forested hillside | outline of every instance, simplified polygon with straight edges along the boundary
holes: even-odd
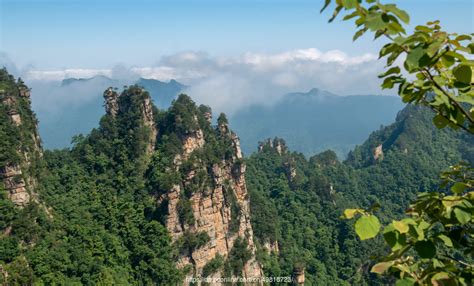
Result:
[[[124,285],[172,285],[181,283],[184,277],[222,275],[260,277],[262,272],[256,260],[249,214],[248,196],[243,175],[245,171],[237,138],[229,129],[224,115],[220,116],[218,127],[210,124],[210,109],[204,106],[199,107],[187,96],[181,95],[168,111],[161,111],[152,105],[149,94],[138,86],[129,87],[120,94],[110,88],[104,93],[106,112],[100,122],[100,126],[88,135],[74,137],[74,148],[55,151],[46,151],[43,157],[30,155],[42,147],[30,144],[30,136],[36,134],[35,118],[31,111],[28,100],[21,97],[22,83],[1,70],[3,94],[1,109],[2,162],[0,166],[2,182],[1,197],[0,282],[13,285],[45,284]],[[5,169],[15,164],[17,172],[14,179],[10,180]],[[14,196],[19,189],[28,200],[17,201]],[[41,172],[30,173],[30,166],[42,165]],[[18,103],[12,106],[6,100]]]
[[[367,277],[371,256],[380,257],[386,250],[381,242],[361,242],[356,236],[351,222],[340,219],[344,209],[357,207],[368,208],[376,203],[382,206],[378,213],[385,223],[400,217],[419,192],[435,190],[439,182],[438,173],[461,160],[472,160],[473,142],[463,138],[463,134],[448,130],[437,130],[431,123],[431,111],[421,107],[407,106],[398,116],[394,124],[374,132],[365,143],[352,151],[346,161],[340,162],[333,151],[327,151],[307,159],[302,154],[288,150],[283,139],[268,140],[260,144],[259,152],[251,155],[248,161],[247,181],[249,186],[252,215],[252,221],[259,244],[260,257],[266,275],[286,276],[293,272],[296,264],[305,269],[307,285],[378,285],[382,282],[374,275]]]

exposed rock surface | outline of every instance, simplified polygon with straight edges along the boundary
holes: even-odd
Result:
[[[291,182],[296,178],[297,172],[296,168],[296,164],[293,159],[289,159],[291,160],[287,160],[284,164],[286,175],[289,182]]]
[[[294,285],[304,285],[305,283],[305,269],[301,267],[302,268],[295,268],[293,272],[293,281]]]
[[[203,131],[199,129],[190,134],[185,136],[183,140],[183,156],[186,160],[192,152],[204,146],[205,143],[204,138]]]
[[[281,155],[286,154],[288,151],[288,147],[286,146],[286,142],[282,139],[277,137],[273,139],[269,138],[263,141],[264,142],[259,142],[258,151],[263,152],[266,148],[275,150],[279,155]]]
[[[22,176],[22,172],[21,168],[19,164],[11,164],[13,165],[8,165],[0,169],[0,174],[5,188],[8,192],[9,199],[18,207],[24,207],[29,203],[30,199],[30,195],[27,190],[25,181]]]
[[[210,112],[206,112],[205,111],[204,116],[209,123],[213,122],[212,121],[212,113]]]
[[[379,145],[374,149],[373,153],[373,157],[374,161],[378,161],[383,160],[384,155],[383,151],[383,147],[381,143],[380,145]]]
[[[269,241],[268,241],[263,244],[264,249],[265,249],[269,252],[273,252],[278,254],[279,252],[279,246],[278,241],[273,242]]]
[[[154,119],[152,105],[150,96],[145,96],[141,106],[141,110],[144,126],[145,126],[149,129],[150,133],[149,137],[149,141],[147,145],[147,153],[150,154],[154,151],[156,142],[156,138],[158,133]]]
[[[245,179],[245,166],[241,159],[242,154],[238,137],[228,129],[227,124],[219,124],[218,129],[222,136],[227,136],[232,145],[233,152],[232,159],[213,164],[208,173],[213,180],[205,191],[195,192],[190,198],[192,212],[195,219],[194,224],[184,224],[180,222],[178,204],[183,199],[180,195],[183,191],[182,186],[176,185],[166,194],[168,205],[168,215],[166,221],[166,225],[171,234],[173,241],[177,241],[189,232],[196,234],[206,232],[210,239],[205,245],[185,255],[181,256],[177,264],[181,268],[191,265],[193,270],[189,273],[187,277],[201,277],[204,266],[219,254],[227,259],[238,237],[244,238],[253,256],[245,263],[242,275],[246,277],[259,277],[263,276],[261,267],[255,258],[255,248],[252,227],[250,223],[250,210],[249,201]],[[183,137],[183,153],[181,159],[186,160],[193,152],[202,148],[206,144],[202,130],[198,129]],[[196,176],[199,166],[195,166],[198,169],[188,172],[187,181],[183,182],[184,189],[195,176]],[[239,210],[238,214],[233,212],[232,204],[228,198],[234,198]],[[224,277],[221,269],[218,273],[214,273],[211,277]]]
[[[115,117],[119,109],[118,102],[119,94],[111,87],[110,87],[104,92],[103,96],[105,101],[105,109],[107,114],[112,116]]]
[[[6,107],[7,114],[14,126],[18,128],[20,139],[18,146],[14,146],[16,150],[17,159],[4,162],[3,166],[0,166],[0,178],[7,193],[9,198],[16,206],[21,208],[25,206],[32,200],[38,201],[35,189],[37,185],[37,180],[32,173],[32,165],[33,161],[41,158],[43,154],[35,116],[31,111],[30,91],[20,79],[16,85],[16,90],[11,90],[7,92],[4,90],[0,90],[0,103]],[[23,109],[23,113],[24,119],[20,113],[20,109]]]

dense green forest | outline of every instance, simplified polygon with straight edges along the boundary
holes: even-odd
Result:
[[[398,115],[395,123],[372,133],[366,142],[350,153],[347,161],[339,162],[334,152],[329,150],[307,159],[301,154],[277,146],[284,146],[284,140],[276,138],[261,143],[261,151],[250,156],[247,162],[249,167],[247,174],[255,233],[262,247],[265,243],[278,244],[279,252],[261,251],[260,259],[267,274],[274,275],[289,274],[297,264],[306,268],[306,285],[341,285],[345,284],[360,285],[368,284],[377,285],[391,281],[380,281],[375,275],[367,276],[371,257],[379,257],[386,251],[381,241],[362,242],[357,239],[351,223],[340,219],[344,209],[358,207],[367,208],[375,204],[380,204],[379,216],[386,222],[400,218],[417,193],[436,190],[439,183],[438,173],[462,159],[472,163],[473,141],[464,135],[451,130],[437,130],[431,123],[431,111],[422,107],[408,106]],[[374,160],[374,151],[377,146],[382,146],[383,154]]]
[[[250,203],[250,215],[256,247],[256,256],[266,276],[290,276],[296,268],[305,268],[306,285],[356,285],[390,283],[368,273],[372,256],[381,256],[386,250],[380,241],[362,242],[357,238],[350,222],[340,219],[343,209],[350,207],[368,207],[378,202],[384,202],[379,215],[385,221],[399,217],[418,192],[436,189],[438,173],[453,163],[463,160],[473,163],[474,146],[472,138],[447,130],[438,130],[431,125],[431,111],[421,107],[407,106],[398,116],[395,123],[372,133],[366,142],[351,152],[346,161],[340,162],[333,151],[326,151],[310,158],[288,150],[283,139],[277,138],[260,143],[259,151],[244,159],[237,158],[225,115],[219,116],[218,125],[214,127],[208,119],[209,107],[196,105],[188,96],[180,95],[166,111],[152,106],[152,125],[144,123],[144,110],[149,94],[138,86],[127,87],[116,100],[117,113],[110,111],[101,119],[99,127],[88,134],[74,137],[74,147],[67,149],[41,152],[41,146],[35,140],[36,119],[30,107],[29,98],[21,95],[23,84],[1,69],[0,87],[3,91],[0,106],[0,169],[6,179],[6,167],[19,165],[23,172],[14,178],[17,185],[23,180],[31,197],[28,204],[19,208],[13,204],[6,184],[0,184],[0,283],[15,285],[37,284],[42,285],[180,285],[190,269],[177,267],[177,259],[184,253],[192,258],[193,251],[211,242],[207,233],[188,233],[174,243],[166,225],[167,205],[159,199],[175,185],[182,185],[184,191],[180,193],[179,222],[183,229],[199,223],[191,207],[191,200],[197,192],[206,193],[211,187],[215,166],[232,167],[230,172],[239,174],[246,163],[246,180]],[[204,277],[221,269],[226,274],[239,275],[253,254],[245,239],[237,238],[234,247],[227,257],[217,256],[205,265]],[[204,144],[176,169],[173,160],[184,151],[183,140],[199,129],[203,131]],[[224,199],[230,210],[229,237],[238,230],[244,208],[236,200],[234,191],[224,190]],[[185,185],[190,170],[198,173],[190,183]],[[21,122],[16,124],[11,115],[20,113]]]
[[[46,165],[36,177],[39,183],[37,189],[42,204],[47,205],[51,210],[49,217],[36,200],[23,209],[14,208],[3,190],[1,199],[2,210],[1,225],[3,230],[10,229],[0,240],[0,257],[2,268],[8,276],[0,274],[0,278],[13,285],[37,283],[70,285],[75,284],[94,285],[127,284],[137,280],[146,283],[173,283],[181,279],[172,259],[171,240],[164,226],[155,220],[148,219],[145,212],[153,207],[145,186],[145,181],[142,175],[144,166],[144,138],[149,131],[139,122],[138,107],[140,97],[148,94],[136,94],[136,89],[130,88],[122,98],[123,104],[128,110],[115,119],[104,115],[98,129],[94,129],[88,136],[75,137],[75,147],[70,150],[46,151],[43,158]],[[2,121],[2,142],[14,150],[2,151],[2,155],[17,154],[15,149],[28,143],[22,139],[14,141],[17,137],[16,130],[23,131],[22,126],[14,128],[8,119]],[[2,84],[7,84],[14,90],[16,82],[2,70]],[[0,167],[12,161],[3,156]]]

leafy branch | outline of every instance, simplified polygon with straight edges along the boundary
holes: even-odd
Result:
[[[474,86],[473,82],[474,50],[473,34],[468,35],[452,33],[448,33],[442,30],[439,21],[429,22],[425,25],[418,25],[412,34],[408,35],[404,26],[408,24],[410,20],[409,14],[400,9],[394,4],[382,4],[378,1],[372,0],[325,0],[323,11],[334,1],[335,6],[333,14],[328,22],[333,22],[342,11],[348,12],[342,19],[346,21],[353,19],[358,29],[352,40],[356,40],[368,31],[373,32],[375,39],[383,36],[390,41],[379,52],[379,58],[386,58],[386,71],[378,77],[383,78],[382,88],[391,89],[398,84],[398,93],[402,98],[404,102],[427,105],[436,113],[433,122],[439,128],[450,127],[456,129],[462,129],[470,133],[474,133]],[[402,53],[406,56],[403,62],[403,72],[396,62]],[[413,75],[415,80],[408,79],[406,75]]]
[[[398,93],[404,102],[427,105],[436,113],[432,121],[437,128],[463,129],[472,135],[474,131],[474,62],[473,58],[474,50],[473,34],[467,35],[446,32],[442,30],[439,21],[429,22],[425,25],[418,25],[412,34],[408,35],[403,25],[407,25],[410,20],[409,14],[392,4],[383,4],[375,0],[325,0],[321,13],[332,3],[336,4],[329,22],[333,22],[342,10],[347,12],[343,20],[353,19],[358,29],[353,38],[354,41],[370,30],[376,39],[383,36],[390,41],[379,51],[379,58],[386,58],[386,71],[378,76],[383,79],[382,88],[391,89],[398,85]],[[381,231],[387,245],[390,249],[390,254],[384,257],[372,267],[371,272],[381,274],[390,273],[398,279],[396,285],[471,285],[474,274],[473,255],[474,251],[474,170],[469,164],[460,163],[441,175],[442,181],[437,192],[432,192],[419,194],[417,200],[411,204],[407,211],[408,216],[400,220],[395,220],[383,228],[375,213],[375,209],[345,209],[343,218],[350,219],[358,217],[355,223],[355,231],[361,240],[376,238]],[[397,61],[401,54],[405,56],[404,60]],[[403,71],[399,66],[403,61]]]

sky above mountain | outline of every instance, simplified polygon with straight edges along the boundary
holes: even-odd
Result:
[[[366,36],[352,43],[353,24],[337,20],[331,24],[326,23],[331,11],[319,14],[323,0],[170,0],[162,1],[140,0],[135,1],[111,0],[0,0],[0,65],[5,65],[14,75],[23,77],[29,85],[33,81],[59,81],[65,78],[85,78],[102,75],[116,79],[136,80],[140,77],[168,81],[173,78],[190,87],[189,94],[199,102],[208,104],[220,111],[233,112],[237,109],[255,104],[266,104],[289,92],[307,90],[316,87],[343,95],[354,94],[382,94],[376,75],[383,69],[383,62],[377,60],[377,50],[385,43]],[[386,0],[396,3],[411,14],[413,25],[440,18],[446,30],[469,33],[473,31],[474,0]]]
[[[353,31],[352,24],[339,22],[328,25],[329,11],[323,14],[318,13],[324,1],[316,0],[174,0],[159,1],[143,0],[134,1],[112,0],[1,0],[1,49],[19,66],[33,65],[39,69],[84,68],[105,69],[118,63],[127,65],[148,66],[164,56],[184,51],[203,51],[215,56],[233,56],[248,52],[273,54],[296,49],[315,48],[324,51],[338,49],[352,56],[376,52],[378,45],[374,45],[371,39],[367,38],[353,45],[351,40]],[[409,11],[412,17],[412,23],[421,23],[439,18],[447,29],[462,32],[473,32],[473,0],[390,0]]]

